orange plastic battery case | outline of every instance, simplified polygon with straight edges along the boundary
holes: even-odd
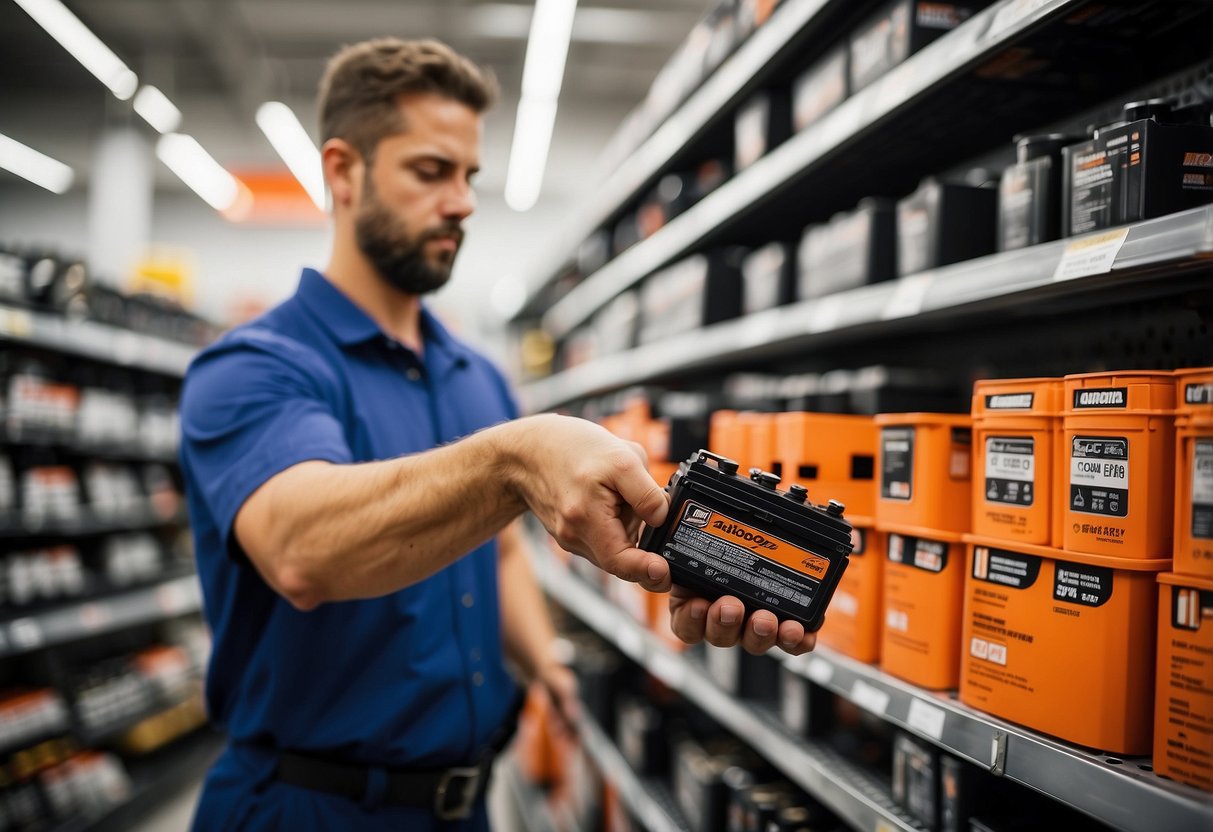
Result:
[[[884,565],[886,553],[883,533],[874,528],[870,517],[851,516],[853,547],[848,566],[840,581],[818,636],[818,643],[863,662],[874,663],[879,660],[881,633],[884,613],[883,596]]]
[[[880,647],[880,665],[886,672],[928,689],[950,689],[956,687],[959,675],[961,621],[964,577],[964,549],[960,533],[879,524],[878,529],[885,533],[884,594],[884,618]]]
[[[1183,574],[1213,577],[1213,368],[1175,371],[1177,401],[1174,554],[1174,571]]]
[[[1064,444],[1058,460],[1067,473],[1063,548],[1068,551],[1128,558],[1168,558],[1172,557],[1173,505],[1175,379],[1171,373],[1134,371],[1065,376],[1064,401]]]
[[[971,418],[967,415],[924,413],[878,414],[874,420],[880,429],[878,466],[879,483],[876,515],[877,525],[895,524],[960,533],[968,531],[970,522],[971,434]]]
[[[1061,379],[1031,378],[1026,379],[982,380],[975,383],[972,402],[973,444],[972,533],[1010,540],[1047,546],[1054,542],[1054,465],[1055,443],[1061,424],[1061,400],[1063,385]]]
[[[778,413],[773,418],[776,456],[784,483],[803,485],[814,500],[834,499],[844,504],[849,515],[870,517],[874,515],[876,494],[875,465],[877,430],[872,417],[801,412]]]
[[[1213,578],[1164,573],[1159,575],[1157,663],[1153,758],[1156,773],[1213,793]]]
[[[1170,561],[1106,557],[966,535],[969,546],[966,575],[960,699],[969,705],[1070,742],[1116,754],[1141,755],[1150,753],[1157,573],[1169,568]]]

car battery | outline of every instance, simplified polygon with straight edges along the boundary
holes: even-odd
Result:
[[[629,668],[620,654],[596,637],[587,634],[568,637],[574,646],[573,657],[570,666],[577,678],[580,699],[587,713],[607,734],[613,734],[615,729],[615,700],[624,687]]]
[[[1155,576],[1170,567],[1170,561],[1085,554],[970,535],[966,582],[960,699],[970,706],[1080,745],[1116,754],[1143,755],[1150,752],[1156,604]]]
[[[974,386],[972,410],[974,438],[974,474],[972,530],[976,534],[1041,545],[1061,545],[1061,513],[1055,510],[1055,487],[1065,488],[1056,475],[1062,470],[1053,460],[1061,450],[1061,406],[1064,389],[1060,378],[978,380]]]
[[[1177,573],[1213,577],[1213,367],[1176,371],[1177,390],[1175,510],[1174,547],[1174,568]]]
[[[601,311],[595,315],[590,326],[590,331],[594,344],[593,349],[597,357],[610,355],[628,350],[635,346],[640,317],[640,307],[637,291],[624,291],[603,306]]]
[[[888,413],[876,415],[875,421],[880,430],[878,464],[879,480],[875,516],[878,525],[899,524],[959,533],[968,531],[971,512],[970,493],[971,471],[971,417],[964,415],[925,413]]]
[[[797,802],[779,810],[774,819],[770,820],[763,832],[836,832],[847,828],[827,809],[821,804],[801,796]]]
[[[786,664],[782,664],[779,671],[779,712],[782,723],[796,736],[808,736],[811,723],[811,701],[810,682],[805,676]]]
[[[1213,578],[1164,573],[1159,575],[1157,663],[1153,757],[1153,765],[1156,773],[1208,792],[1213,792]]]
[[[740,267],[744,249],[726,248],[691,256],[654,274],[645,280],[640,290],[641,320],[639,339],[640,343],[649,343],[687,332],[738,316],[741,312],[742,290]]]
[[[896,202],[883,198],[865,198],[851,211],[835,215],[827,224],[809,226],[804,232],[798,252],[798,296],[803,299],[813,298],[856,287],[891,279],[897,276]]]
[[[925,688],[935,690],[955,688],[959,679],[960,646],[965,568],[961,534],[902,526],[879,526],[885,535],[884,594],[885,615],[880,648],[880,667],[888,673]]]
[[[977,794],[979,769],[970,764],[950,755],[941,753],[939,757],[939,832],[969,832],[969,823],[974,811],[984,802],[985,795]]]
[[[761,608],[773,612],[778,619],[799,621],[808,632],[819,629],[827,606],[846,565],[851,546],[851,526],[842,516],[843,506],[834,502],[825,507],[808,504],[806,490],[793,486],[784,492],[777,491],[778,477],[753,468],[748,479],[738,475],[738,463],[703,450],[682,463],[669,485],[670,505],[666,522],[659,527],[647,527],[641,536],[640,547],[663,555],[670,563],[673,582],[713,600],[728,594],[741,600],[749,613]]]
[[[849,515],[874,516],[876,496],[875,461],[878,432],[873,417],[803,412],[773,414],[775,459],[784,482],[802,486],[809,490],[810,496],[818,500],[836,500],[845,506]]]
[[[1064,134],[1052,133],[1019,137],[1016,142],[1016,162],[1002,173],[998,194],[998,250],[1003,251],[1018,249],[1061,238],[1062,164],[1062,149],[1077,142],[1077,138]]]
[[[662,714],[653,704],[638,697],[628,696],[617,700],[615,736],[620,752],[634,772],[641,776],[661,776],[668,770],[669,756],[667,733]]]
[[[735,116],[734,133],[734,165],[737,172],[753,164],[788,138],[791,132],[790,100],[787,90],[772,88],[754,94],[739,108]]]
[[[637,210],[637,224],[641,238],[647,238],[651,236],[692,205],[693,183],[694,176],[690,174],[670,173],[662,177]]]
[[[1165,372],[1122,371],[1065,376],[1064,447],[1058,461],[1069,473],[1068,489],[1063,493],[1065,517],[1063,540],[1065,550],[1127,558],[1171,558],[1172,552],[1174,481],[1174,431],[1175,377]]]
[[[932,745],[908,734],[899,732],[894,739],[891,791],[893,800],[929,829],[936,829],[938,825],[940,754]]]
[[[899,275],[908,275],[990,254],[995,251],[998,193],[995,189],[943,182],[928,177],[915,192],[897,203],[897,269]]]
[[[672,764],[675,802],[680,810],[690,832],[726,832],[727,818],[730,792],[724,781],[725,772],[749,760],[749,755],[744,754],[737,743],[726,740],[704,743],[689,737],[684,737],[675,742]]]
[[[788,243],[773,242],[754,250],[743,261],[741,267],[743,279],[743,314],[749,314],[788,304],[795,300],[796,288],[796,268],[794,255]]]
[[[945,375],[929,370],[872,365],[858,369],[851,374],[846,390],[846,413],[873,415],[881,413],[926,412],[961,412],[968,409],[968,396],[961,396],[953,380]]]
[[[850,38],[850,93],[854,94],[941,36],[954,29],[970,17],[975,9],[987,4],[979,1],[959,4],[918,0],[898,0],[883,9],[854,30]]]
[[[755,774],[748,769],[740,766],[734,766],[725,771],[722,778],[727,793],[725,831],[730,832],[736,832],[743,829],[745,824],[745,812],[744,794],[756,784],[757,780]]]
[[[1121,121],[1096,130],[1092,139],[1065,148],[1063,229],[1066,235],[1075,235],[1162,216],[1213,202],[1213,125],[1206,123],[1181,123],[1167,100],[1155,99],[1125,104]]]
[[[792,123],[794,131],[798,132],[805,129],[845,100],[848,95],[849,49],[844,45],[824,56],[796,78],[792,87]]]
[[[819,643],[862,662],[875,663],[879,661],[884,609],[883,594],[885,556],[886,552],[884,534],[873,527],[870,519],[852,515],[853,529],[852,533],[853,547],[848,566],[836,590],[825,622],[819,632]]]
[[[756,656],[738,647],[726,648],[706,645],[705,663],[710,675],[723,690],[736,697],[762,701],[774,702],[778,699],[779,687],[778,677],[779,663],[767,654]]]
[[[732,169],[727,159],[711,158],[698,164],[695,168],[693,174],[690,202],[694,204],[708,195],[730,178],[732,174]]]
[[[766,832],[767,825],[778,817],[780,811],[792,805],[794,801],[794,793],[788,785],[780,783],[754,785],[734,793],[730,807],[728,832]],[[738,822],[734,826],[734,818]]]

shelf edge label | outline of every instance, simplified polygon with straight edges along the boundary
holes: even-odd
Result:
[[[1087,236],[1067,244],[1053,275],[1054,283],[1088,276],[1108,273],[1112,270],[1115,260],[1129,233],[1129,227]]]

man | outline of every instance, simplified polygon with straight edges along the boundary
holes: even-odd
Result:
[[[547,690],[565,720],[577,716],[573,679],[552,655],[553,633],[515,519],[530,509],[565,547],[652,591],[670,588],[669,569],[663,558],[634,548],[639,522],[660,523],[666,514],[666,496],[645,471],[639,450],[585,421],[552,415],[519,418],[503,378],[489,362],[447,332],[419,300],[447,280],[474,202],[471,181],[479,166],[480,115],[493,98],[493,86],[479,68],[441,44],[383,39],[348,47],[334,58],[321,85],[322,161],[333,204],[333,249],[324,273],[305,269],[295,296],[256,321],[227,334],[192,363],[182,395],[182,457],[207,616],[215,640],[206,693],[212,717],[228,732],[229,746],[207,778],[194,821],[196,829],[484,829],[487,766],[507,735],[516,691],[504,661]],[[776,643],[796,653],[813,647],[800,626],[760,612],[747,621],[737,599],[707,601],[680,592],[672,603],[679,636],[763,652]]]

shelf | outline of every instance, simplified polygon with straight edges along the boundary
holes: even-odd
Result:
[[[812,33],[826,9],[845,5],[839,0],[783,0],[765,24],[758,29],[688,97],[686,101],[618,165],[613,173],[595,189],[591,202],[563,232],[553,250],[556,254],[538,271],[542,278],[529,291],[528,305],[569,264],[571,256],[578,246],[664,171],[675,157],[703,133],[711,123],[746,92],[759,84],[768,66],[793,49],[798,41]]]
[[[177,449],[151,449],[138,441],[130,442],[97,442],[80,440],[70,433],[41,429],[24,429],[17,431],[5,429],[0,431],[0,445],[23,447],[34,447],[58,449],[73,455],[99,459],[175,464],[177,460]]]
[[[27,520],[16,522],[11,518],[0,519],[0,540],[7,540],[34,537],[44,538],[49,537],[70,538],[144,529],[183,522],[188,518],[184,512],[178,512],[170,516],[164,516],[147,504],[137,509],[112,516],[99,516],[89,510],[82,510],[80,516],[73,520],[50,518],[41,523],[33,523]]]
[[[577,832],[570,826],[558,824],[553,814],[545,791],[527,780],[514,756],[511,755],[501,760],[494,769],[495,775],[503,777],[517,809],[524,828],[528,832],[558,832],[562,830],[569,832]]]
[[[197,348],[190,345],[88,321],[70,321],[56,315],[0,304],[0,339],[135,369],[145,370],[174,377],[182,377]]]
[[[132,590],[100,599],[73,602],[67,605],[0,622],[0,659],[168,618],[201,611],[201,592],[196,576],[190,575],[166,580],[154,585]]]
[[[193,698],[200,696],[200,686],[204,673],[200,668],[190,672],[190,686],[185,693],[172,697],[166,696],[162,693],[157,693],[153,698],[153,703],[132,714],[99,727],[89,728],[76,728],[76,735],[81,745],[87,747],[96,747],[116,738],[148,719],[166,712]]]
[[[874,668],[821,648],[806,657],[784,657],[785,663],[808,679],[957,756],[1031,788],[1117,828],[1136,832],[1213,828],[1213,797],[1142,770],[1148,759],[1111,758],[1069,746],[969,708],[946,695],[925,691],[889,676]],[[535,571],[550,596],[666,684],[680,692],[750,744],[778,768],[845,819],[860,828],[872,829],[880,819],[898,829],[916,828],[887,798],[887,793],[867,775],[834,756],[816,742],[792,738],[775,716],[755,703],[741,702],[718,687],[696,662],[674,652],[610,604],[606,599],[535,546],[536,556],[547,561]]]
[[[579,738],[585,750],[594,761],[606,779],[614,786],[623,802],[648,832],[688,832],[689,827],[681,817],[674,803],[673,797],[663,784],[651,779],[640,777],[630,766],[613,743],[592,718],[586,717],[579,724]]]
[[[1159,275],[1156,268],[1166,266],[1213,271],[1213,205],[1121,228],[992,255],[727,321],[696,331],[590,361],[572,369],[522,387],[521,394],[529,412],[544,411],[592,395],[682,371],[776,353],[802,352],[845,334],[877,335],[882,328],[891,331],[918,314],[942,317],[1066,295],[1090,294],[1090,308],[1105,300],[1090,290],[1153,281],[1180,285],[1173,274]],[[1102,273],[1058,280],[1055,276],[1064,262],[1069,265],[1092,241],[1119,233],[1125,239]]]

